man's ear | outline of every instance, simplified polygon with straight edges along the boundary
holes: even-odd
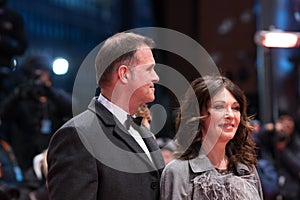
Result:
[[[118,69],[118,76],[119,78],[122,83],[126,83],[129,81],[127,80],[129,75],[129,70],[127,66],[125,65],[121,65]]]

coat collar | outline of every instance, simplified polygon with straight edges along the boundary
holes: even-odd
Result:
[[[93,112],[96,113],[97,116],[102,119],[102,120],[106,126],[115,126],[116,124],[117,119],[113,116],[111,112],[107,109],[99,102],[97,101],[97,97],[94,97],[91,101],[89,105],[88,104],[88,109]]]
[[[132,151],[138,153],[142,153],[143,151],[142,149],[137,143],[129,134],[125,128],[111,112],[106,108],[98,101],[97,102],[97,97],[94,97],[91,101],[88,107],[88,109],[96,114],[98,118],[99,119],[103,122],[106,127],[111,127],[112,132],[108,134],[115,134],[125,142]]]
[[[199,155],[196,157],[192,159],[188,160],[190,166],[192,171],[195,173],[199,173],[210,170],[214,169],[214,168],[210,161],[204,152],[200,151]]]
[[[142,149],[134,139],[132,136],[130,136],[126,129],[110,111],[106,108],[98,101],[97,102],[97,97],[94,97],[88,106],[88,110],[89,110],[96,114],[98,118],[99,119],[103,122],[105,126],[110,127],[111,127],[112,132],[107,134],[115,134],[117,138],[121,139],[126,145],[127,143],[128,148],[132,150],[132,152],[136,153],[136,155],[141,157],[147,164],[153,167],[153,166],[151,162],[147,157],[143,150]],[[158,169],[164,167],[163,159],[161,155],[160,150],[157,145],[149,145],[148,148],[151,154],[151,155],[155,157],[154,162],[156,166],[155,168]],[[141,130],[143,129],[141,125]],[[146,134],[150,134],[148,133],[146,132]]]
[[[206,171],[215,169],[213,165],[211,163],[206,154],[202,151],[201,150],[199,154],[197,157],[190,160],[188,160],[190,166],[192,171],[195,173],[199,173],[204,172]],[[246,172],[250,172],[251,170],[249,167],[244,164],[240,163],[237,163],[236,166],[236,170],[239,176],[246,174],[244,173]]]

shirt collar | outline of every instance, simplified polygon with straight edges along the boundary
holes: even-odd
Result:
[[[111,112],[119,121],[122,125],[125,125],[125,121],[127,120],[127,116],[130,114],[128,113],[118,106],[114,104],[106,98],[100,93],[99,97],[98,98],[98,102],[99,102]]]

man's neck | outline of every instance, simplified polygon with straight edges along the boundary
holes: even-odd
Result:
[[[122,109],[127,112],[131,115],[134,115],[136,112],[139,105],[137,103],[137,105],[133,103],[128,101],[126,98],[122,98],[122,96],[112,98],[112,97],[111,93],[105,91],[101,91],[101,95],[107,99],[107,100],[116,105]]]

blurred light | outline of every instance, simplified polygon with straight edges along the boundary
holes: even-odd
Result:
[[[249,23],[251,20],[253,15],[252,10],[247,10],[245,11],[241,14],[239,18],[242,23]]]
[[[223,20],[219,27],[218,28],[218,33],[222,35],[224,35],[230,32],[230,30],[231,32],[235,23],[233,18],[229,18],[224,20]]]
[[[279,66],[280,72],[291,73],[293,72],[294,67],[292,63],[288,60],[285,58],[281,58],[279,61]]]
[[[287,48],[291,48],[299,46],[300,42],[299,37],[300,37],[300,33],[296,32],[285,32],[276,30],[274,31],[260,31],[256,33],[255,38],[255,42],[260,45],[262,45],[266,47]]]
[[[295,47],[297,43],[298,38],[297,35],[288,33],[274,33],[270,32],[272,33],[268,33],[265,35],[265,39],[262,42],[263,45],[267,47],[283,47],[287,48],[291,47]]]
[[[294,12],[294,17],[297,22],[300,22],[300,12],[298,11],[296,12]]]
[[[214,62],[215,63],[217,64],[220,63],[220,62],[224,56],[223,55],[221,52],[213,52],[210,54],[212,59]]]
[[[295,0],[294,5],[294,17],[297,22],[300,22],[300,0]]]
[[[69,64],[67,60],[63,58],[56,58],[53,62],[52,69],[53,67],[53,72],[57,75],[63,75],[67,73],[68,71]]]

